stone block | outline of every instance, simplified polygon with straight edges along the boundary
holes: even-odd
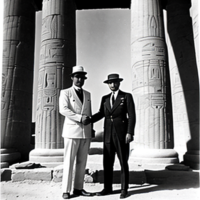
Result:
[[[97,171],[96,170],[86,169],[85,171],[84,182],[87,183],[96,183],[97,181]]]
[[[26,175],[25,178],[26,176],[26,180],[38,180],[47,181],[51,181],[52,179],[52,169],[47,168],[44,168],[40,169],[36,169],[28,171],[25,175]]]
[[[10,181],[11,179],[11,175],[12,171],[10,169],[6,168],[2,169],[0,169],[1,179],[1,181]]]
[[[94,183],[94,182],[95,178],[94,180],[93,176],[86,174],[85,174],[84,178],[84,182],[87,183]]]
[[[17,170],[13,169],[12,176],[12,181],[14,182],[27,180],[31,180],[46,181],[51,181],[52,179],[52,169],[50,168],[39,168],[41,169],[24,170]]]
[[[13,182],[24,181],[25,179],[25,170],[14,170],[13,168],[12,173],[12,174],[11,178]]]
[[[53,177],[52,181],[57,182],[61,182],[62,181],[63,173],[63,165],[58,165],[60,166],[55,167],[53,171]]]

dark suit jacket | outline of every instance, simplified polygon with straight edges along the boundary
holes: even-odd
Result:
[[[93,115],[91,119],[93,123],[105,117],[104,126],[104,142],[108,143],[110,142],[111,132],[113,128],[114,128],[116,132],[119,139],[119,140],[123,141],[124,140],[125,142],[126,134],[128,133],[132,135],[134,135],[134,130],[136,118],[135,115],[135,108],[132,95],[119,90],[119,92],[114,104],[113,108],[111,108],[110,103],[110,99],[111,93],[107,95],[102,97],[100,108],[99,112]]]

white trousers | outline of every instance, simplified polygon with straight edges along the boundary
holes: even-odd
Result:
[[[73,172],[74,162],[76,158],[75,174],[74,181],[74,188],[79,190],[83,189],[84,178],[88,152],[90,147],[90,143],[91,139],[78,139],[64,138],[64,159],[63,170],[62,189],[63,193],[70,193],[72,185]]]

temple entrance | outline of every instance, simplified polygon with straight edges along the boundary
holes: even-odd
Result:
[[[76,10],[76,43],[77,65],[83,65],[87,71],[88,78],[85,83],[84,88],[91,92],[92,98],[92,107],[93,113],[98,111],[100,104],[101,97],[110,92],[108,86],[102,82],[106,80],[109,73],[119,73],[124,79],[121,85],[121,89],[130,93],[132,92],[131,75],[131,63],[130,40],[130,15],[131,13],[129,9],[104,9],[100,10]],[[37,101],[38,79],[39,60],[41,37],[41,30],[42,12],[37,12],[36,17],[37,26],[36,33],[35,59],[34,82],[34,93],[33,116],[33,122],[35,122],[36,107]],[[97,131],[102,131],[103,126],[101,121],[95,125]]]
[[[49,162],[54,159],[61,163],[63,143],[60,133],[62,129],[62,118],[58,111],[58,101],[60,90],[71,86],[71,81],[68,77],[71,71],[72,66],[79,64],[84,65],[88,73],[88,79],[85,86],[94,94],[96,90],[90,80],[93,84],[94,71],[99,75],[94,81],[101,84],[97,87],[107,88],[102,83],[108,73],[113,73],[108,69],[121,69],[117,71],[124,79],[121,89],[132,92],[136,105],[137,115],[136,139],[138,148],[145,150],[138,157],[152,159],[160,150],[167,153],[159,153],[161,160],[169,155],[166,161],[171,162],[171,154],[177,163],[177,153],[171,150],[168,155],[168,149],[174,149],[174,131],[187,139],[183,142],[187,147],[187,151],[184,156],[184,162],[194,168],[199,167],[199,82],[195,50],[194,37],[197,42],[198,35],[195,31],[197,17],[193,14],[194,27],[190,15],[190,7],[195,1],[186,0],[180,1],[148,1],[144,0],[128,1],[123,6],[116,3],[110,5],[104,1],[96,6],[86,1],[72,0],[39,0],[15,1],[9,0],[5,2],[4,29],[4,40],[2,77],[2,132],[1,145],[4,155],[3,162],[15,162],[22,154],[26,155],[30,148],[28,142],[30,138],[31,128],[33,71],[38,71],[37,99],[33,111],[37,110],[35,118],[36,123],[35,132],[35,148],[29,156],[33,160]],[[92,25],[81,22],[85,29],[78,31],[85,39],[79,39],[76,30],[77,23],[75,13],[87,11],[77,11],[81,9],[101,9],[103,8],[128,8],[130,13],[129,24],[130,32],[130,55],[127,49],[119,50],[122,45],[122,35],[116,42],[111,42],[122,29],[115,31],[102,49],[96,48],[97,44],[91,39],[96,37],[95,41],[106,41],[108,34],[107,29],[115,30],[114,23],[109,24],[100,17],[101,21],[101,27],[91,21]],[[40,55],[38,56],[39,68],[34,68],[35,11],[42,10],[42,17],[41,42],[39,46]],[[166,10],[167,31],[172,47],[166,49],[166,41],[163,22],[162,9]],[[94,100],[97,105],[92,112],[98,111],[99,97],[108,92],[101,90],[102,94],[95,95]],[[79,53],[77,49],[83,40],[87,44]],[[173,121],[178,123],[178,128],[173,130]],[[124,72],[130,63],[131,73]],[[95,34],[86,31],[84,36],[84,30],[97,30]],[[146,154],[147,149],[153,149],[152,154]],[[175,61],[171,62],[171,56],[174,52]],[[122,55],[131,56],[123,59]],[[173,116],[172,113],[172,105],[170,98],[173,102]],[[102,70],[102,65],[108,71]],[[124,39],[129,40],[126,35]],[[184,106],[186,111],[182,112]],[[100,75],[101,70],[104,74]],[[116,47],[110,49],[107,47]],[[98,57],[100,61],[96,62]],[[102,43],[98,47],[102,47]],[[170,88],[169,81],[172,87]]]

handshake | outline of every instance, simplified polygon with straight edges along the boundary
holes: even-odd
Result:
[[[83,115],[81,119],[81,123],[84,125],[87,125],[91,123],[91,118],[89,116]]]

